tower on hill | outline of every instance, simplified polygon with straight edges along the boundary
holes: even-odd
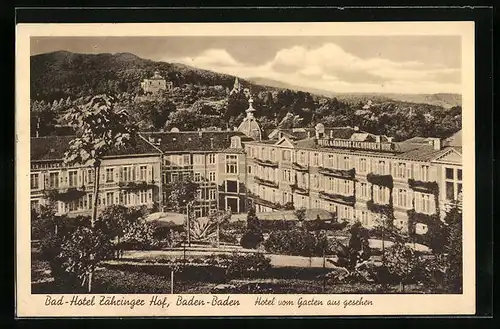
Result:
[[[230,96],[231,95],[235,93],[240,93],[241,91],[241,86],[237,77],[236,76],[234,83],[233,88],[230,92]]]

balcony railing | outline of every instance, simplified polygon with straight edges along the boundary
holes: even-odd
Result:
[[[323,199],[329,201],[337,202],[351,206],[355,204],[356,200],[354,195],[352,196],[346,196],[338,194],[334,194],[328,193],[324,191],[320,191],[319,196]]]
[[[375,185],[387,187],[387,188],[392,189],[393,187],[393,177],[390,175],[381,175],[372,173],[368,173],[366,177],[368,182]]]
[[[83,187],[79,189],[78,188],[56,189],[45,189],[44,192],[46,198],[51,199],[55,201],[69,202],[77,200],[83,196],[86,195],[85,187]]]
[[[292,169],[299,171],[301,171],[305,172],[309,171],[309,166],[307,165],[303,165],[296,162],[293,162],[292,165]]]
[[[374,213],[384,214],[388,216],[393,216],[393,208],[392,204],[378,204],[373,201],[374,200],[371,200],[367,201],[367,209]]]
[[[408,184],[411,189],[416,191],[433,194],[437,194],[439,191],[439,186],[437,182],[435,181],[429,182],[411,179],[408,179]]]
[[[264,166],[276,168],[278,167],[278,162],[269,160],[265,160],[257,158],[255,158],[254,161],[258,164],[262,166]]]
[[[309,195],[309,189],[302,187],[301,187],[296,184],[291,184],[290,186],[293,192],[298,194],[305,195]]]
[[[284,206],[277,202],[274,202],[264,199],[261,197],[252,193],[248,193],[248,198],[250,199],[256,204],[262,205],[276,210],[283,209]]]
[[[146,181],[141,181],[137,182],[119,182],[118,185],[121,189],[132,190],[137,190],[150,188],[156,186],[155,182],[153,181],[148,182]]]
[[[333,169],[322,167],[317,168],[319,169],[319,173],[324,175],[345,179],[354,179],[355,175],[355,170],[354,168],[346,170],[338,169]]]
[[[276,182],[268,180],[266,180],[256,176],[254,176],[254,179],[256,183],[270,187],[274,188],[278,188],[279,186],[280,185]]]

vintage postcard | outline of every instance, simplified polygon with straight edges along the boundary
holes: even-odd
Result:
[[[16,40],[16,299],[17,317],[156,316],[350,316],[475,314],[474,22],[375,22],[363,23],[18,24]]]

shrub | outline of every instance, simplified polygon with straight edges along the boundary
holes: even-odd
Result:
[[[242,237],[240,241],[240,243],[243,248],[250,249],[256,249],[264,240],[263,234],[261,232],[257,231],[252,231],[248,230]]]
[[[228,243],[232,244],[236,244],[238,243],[238,239],[237,238],[234,234],[227,230],[220,230],[219,236],[220,242]]]
[[[304,230],[293,229],[289,231],[278,231],[272,232],[268,239],[264,243],[266,250],[273,253],[290,255],[305,256],[312,256],[317,254],[317,244],[316,237],[312,234]]]
[[[254,253],[252,254],[238,254],[232,255],[229,259],[229,265],[226,269],[226,275],[231,278],[254,277],[266,272],[271,266],[270,263],[270,259],[265,257],[262,253]]]

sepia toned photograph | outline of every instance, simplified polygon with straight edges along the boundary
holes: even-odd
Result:
[[[146,305],[195,305],[240,306],[237,295],[261,295],[251,301],[252,306],[278,305],[273,295],[307,295],[298,306],[327,305],[317,298],[329,295],[358,295],[352,305],[370,305],[372,295],[464,295],[464,236],[474,234],[464,225],[463,198],[465,176],[475,176],[462,163],[464,144],[474,145],[473,135],[461,133],[465,125],[473,125],[474,107],[464,110],[464,76],[471,63],[463,63],[464,36],[442,33],[395,35],[366,34],[345,35],[333,28],[331,35],[286,35],[258,33],[232,36],[230,26],[225,34],[204,35],[202,29],[191,35],[106,35],[70,35],[30,35],[25,71],[29,74],[24,98],[26,123],[25,136],[29,161],[29,193],[25,190],[27,218],[17,218],[30,226],[25,232],[29,270],[29,295],[38,295],[45,305],[133,305],[133,295],[156,294],[155,301],[146,298]],[[475,216],[469,212],[469,220],[474,226]]]

